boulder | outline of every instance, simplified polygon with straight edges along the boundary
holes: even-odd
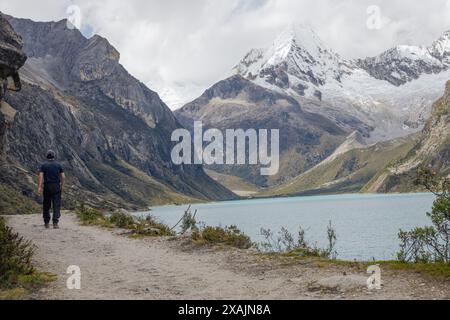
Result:
[[[2,13],[0,13],[0,78],[4,78],[17,75],[19,68],[23,66],[27,58],[25,54],[22,50],[23,44],[22,38],[15,32],[10,24],[6,19]]]

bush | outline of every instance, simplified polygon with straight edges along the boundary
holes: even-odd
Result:
[[[80,204],[76,209],[75,213],[82,223],[88,225],[103,224],[107,221],[103,213],[96,209],[85,205],[86,204]]]
[[[20,299],[30,291],[34,291],[42,287],[48,282],[56,280],[56,276],[48,273],[37,272],[32,265],[32,259],[34,251],[34,247],[31,242],[24,239],[7,226],[4,218],[0,216],[0,300],[5,300]]]
[[[4,287],[11,283],[12,279],[20,275],[28,275],[33,273],[34,269],[32,263],[32,257],[34,252],[34,248],[31,242],[26,240],[17,233],[13,232],[11,228],[7,226],[4,218],[0,216],[0,286]]]
[[[236,226],[232,225],[224,228],[220,227],[214,227],[208,226],[193,232],[192,238],[195,242],[201,244],[224,244],[243,249],[247,249],[251,247],[252,243],[249,237],[243,233],[236,227]]]
[[[148,216],[144,219],[137,219],[125,212],[117,211],[111,214],[110,217],[106,217],[103,213],[96,209],[87,206],[82,204],[76,208],[76,214],[83,224],[88,225],[97,225],[107,227],[116,227],[130,230],[130,235],[141,236],[171,236],[175,235],[175,232],[171,230],[168,226],[155,220],[152,216]]]
[[[132,232],[134,235],[141,236],[174,236],[175,232],[166,225],[160,222],[157,222],[153,217],[149,215],[144,219],[139,219],[137,223],[133,226]]]
[[[400,230],[399,237],[401,242],[400,246],[400,250],[397,256],[400,261],[420,263],[439,262],[450,263],[450,180],[447,178],[438,178],[435,172],[428,169],[420,169],[417,176],[416,183],[425,186],[425,188],[436,195],[431,212],[426,214],[431,220],[432,226],[417,228],[410,231],[406,231]]]
[[[193,214],[191,210],[190,210],[190,205],[187,210],[185,212],[183,217],[182,218],[181,230],[181,234],[185,234],[189,230],[193,232],[198,231],[198,228],[196,219],[197,209]]]
[[[112,213],[108,220],[117,227],[126,229],[133,228],[135,227],[136,223],[135,219],[130,215],[124,212],[119,211],[115,211],[117,212]]]
[[[261,235],[266,239],[255,246],[261,251],[266,252],[286,253],[293,254],[300,256],[319,257],[332,259],[336,259],[337,255],[335,248],[336,240],[337,238],[336,233],[330,221],[327,227],[328,247],[325,249],[318,248],[315,244],[314,246],[309,245],[305,239],[305,231],[300,226],[297,234],[297,238],[284,227],[282,227],[275,239],[274,233],[269,229],[261,228]]]

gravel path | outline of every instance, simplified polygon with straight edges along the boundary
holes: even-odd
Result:
[[[287,264],[273,259],[264,259],[255,252],[230,249],[198,249],[186,244],[186,240],[161,238],[132,239],[122,234],[120,230],[110,230],[97,227],[80,226],[73,214],[65,214],[61,222],[61,230],[43,229],[40,215],[21,215],[8,217],[8,224],[26,238],[32,240],[37,247],[35,258],[37,267],[41,270],[57,274],[58,280],[39,292],[32,298],[45,299],[325,299],[450,299],[450,283],[443,280],[438,281],[422,277],[412,273],[387,271],[382,273],[383,286],[381,290],[368,290],[363,283],[367,276],[363,271],[344,266],[335,267],[327,266],[318,267],[310,263]],[[66,272],[69,265],[78,265],[81,270],[81,290],[67,290],[66,281],[69,276]]]

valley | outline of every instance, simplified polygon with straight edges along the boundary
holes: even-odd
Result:
[[[3,209],[12,214],[18,202],[26,203],[21,210],[33,212],[39,197],[35,194],[34,169],[41,159],[42,150],[52,147],[57,151],[67,168],[69,183],[65,205],[70,208],[81,202],[107,208],[145,209],[149,206],[174,203],[188,203],[246,198],[368,192],[399,192],[422,191],[413,184],[415,169],[422,165],[432,166],[444,176],[448,174],[448,144],[449,128],[445,125],[448,102],[445,97],[438,100],[450,76],[449,65],[448,31],[428,47],[398,46],[372,58],[351,60],[343,58],[326,45],[308,25],[293,25],[286,28],[266,49],[252,49],[233,69],[233,75],[214,84],[200,96],[172,113],[156,93],[131,76],[119,62],[120,54],[105,38],[96,35],[87,40],[78,30],[67,29],[65,20],[57,22],[40,22],[4,16],[21,38],[27,59],[21,70],[22,92],[9,92],[1,113],[11,118],[8,125],[3,126],[3,168],[0,183],[5,194],[14,195],[2,197]],[[177,142],[170,139],[173,132],[185,128],[194,133],[194,121],[202,121],[204,132],[209,129],[279,130],[279,170],[274,175],[262,175],[263,164],[228,164],[174,163],[171,154]]]
[[[116,8],[108,17],[99,3],[81,8],[73,3],[65,13],[81,11],[92,25],[75,26],[72,18],[53,21],[36,21],[0,12],[0,264],[0,299],[228,299],[336,299],[450,299],[448,216],[450,167],[450,31],[445,31],[425,45],[395,44],[375,56],[346,58],[323,41],[310,25],[281,19],[279,33],[275,36],[246,18],[238,28],[250,28],[259,35],[250,44],[233,25],[240,13],[270,6],[272,2],[244,5],[238,0],[232,10],[217,19],[209,5],[195,16],[210,12],[207,22],[185,20],[194,4],[188,3],[175,29],[164,28],[179,5],[171,7],[167,17],[151,4],[158,16],[153,22],[149,17],[130,23],[146,6],[129,3],[123,13]],[[72,266],[82,271],[81,290],[72,290],[66,281]],[[207,87],[200,84],[212,78],[216,68],[228,66]],[[52,172],[44,171],[42,161],[58,161]],[[212,40],[206,33],[218,23],[224,23]],[[230,32],[243,47],[235,48],[227,42]],[[53,229],[49,223],[48,206],[53,207]],[[202,63],[191,65],[190,54]],[[58,221],[62,194],[62,217]],[[128,22],[121,30],[121,18]],[[231,57],[233,65],[222,61]],[[226,43],[227,49],[215,54]]]
[[[201,120],[207,128],[249,128],[262,126],[280,131],[280,170],[277,175],[264,178],[260,177],[253,166],[226,166],[210,165],[209,169],[228,176],[224,185],[232,189],[237,189],[231,182],[240,179],[257,186],[258,192],[250,196],[272,196],[366,192],[419,191],[413,184],[414,172],[409,175],[401,188],[384,188],[374,177],[385,177],[387,168],[413,152],[422,136],[426,135],[427,125],[434,113],[432,104],[443,95],[446,82],[450,79],[450,63],[449,32],[445,32],[429,46],[397,46],[375,57],[353,60],[343,58],[326,45],[309,26],[300,24],[288,27],[275,39],[272,45],[264,49],[252,49],[233,69],[234,75],[213,85],[200,97],[175,111],[175,115],[184,126],[191,129],[193,121]],[[441,126],[440,138],[435,137],[437,143],[449,145],[441,140],[450,135],[450,130]],[[436,169],[444,175],[448,169],[448,163],[439,163]],[[440,151],[435,150],[433,156],[446,158]],[[418,161],[414,167],[424,163]]]

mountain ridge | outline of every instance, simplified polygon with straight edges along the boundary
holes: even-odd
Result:
[[[351,114],[375,129],[368,142],[385,141],[420,131],[423,127],[425,118],[429,116],[431,104],[439,97],[440,92],[436,89],[445,83],[441,76],[448,79],[450,75],[450,32],[446,32],[428,47],[410,46],[399,46],[388,50],[375,57],[362,59],[345,59],[326,46],[310,28],[295,27],[282,32],[268,49],[252,49],[233,70],[244,77],[263,87],[285,93],[299,100],[311,99],[332,105],[340,111]],[[420,86],[427,89],[425,94],[415,90]],[[324,112],[319,107],[314,112]],[[431,75],[437,75],[431,80]],[[284,47],[278,43],[285,43]]]
[[[166,203],[232,199],[236,196],[207,176],[201,166],[188,165],[176,166],[171,162],[170,151],[173,144],[170,139],[172,131],[182,127],[157,94],[129,74],[119,62],[120,54],[106,39],[96,35],[87,40],[77,29],[68,29],[65,21],[51,22],[34,22],[28,19],[18,19],[8,16],[8,20],[24,41],[24,49],[29,58],[21,70],[23,86],[22,91],[8,94],[5,100],[18,112],[7,133],[7,142],[6,164],[8,168],[1,176],[1,183],[22,192],[32,199],[39,200],[34,192],[33,177],[36,166],[42,159],[42,154],[49,148],[55,149],[69,176],[65,205],[70,208],[83,201],[106,207],[145,208],[149,205]]]
[[[325,161],[330,160],[356,147],[361,149],[386,142],[386,148],[391,148],[390,159],[397,159],[398,153],[389,146],[389,141],[405,138],[422,130],[430,114],[433,102],[442,94],[440,88],[450,77],[450,47],[446,40],[450,33],[446,32],[428,47],[408,46],[399,46],[377,56],[363,60],[343,58],[325,45],[310,27],[288,26],[267,49],[251,49],[233,69],[234,75],[218,82],[209,88],[199,97],[175,112],[176,117],[186,126],[192,126],[193,120],[203,120],[206,127],[225,127],[232,128],[249,127],[252,123],[255,127],[280,128],[280,136],[297,136],[299,140],[285,138],[280,171],[278,178],[261,183],[257,181],[250,169],[224,170],[216,167],[210,168],[222,174],[229,174],[242,178],[261,187],[273,187],[278,184],[282,185]],[[322,143],[320,157],[299,166],[296,161],[304,162],[304,158],[315,153],[312,149],[303,154],[301,161],[295,151],[308,142],[307,135],[299,135],[289,130],[284,135],[285,125],[281,122],[262,120],[271,116],[281,118],[300,117],[310,115],[306,123],[314,117],[325,119],[338,127],[341,131],[332,144]],[[237,101],[235,95],[236,88],[231,85],[227,87],[221,84],[233,82],[238,75],[249,82],[246,86],[258,86],[257,91],[280,95],[302,110],[303,114],[282,110],[281,106],[273,104],[270,109],[258,108],[258,100]],[[395,81],[392,75],[402,69],[406,73]],[[347,139],[353,132],[357,138],[351,144]],[[370,175],[365,174],[364,182],[370,181]],[[384,161],[379,161],[376,167],[381,169]],[[390,69],[391,78],[385,76]],[[384,68],[378,73],[379,64]],[[296,122],[305,124],[305,119]],[[421,59],[419,52],[426,58]],[[253,112],[248,111],[251,105]],[[325,141],[331,141],[328,136]],[[222,89],[217,91],[219,85]]]
[[[204,92],[202,96],[175,112],[176,116],[185,127],[192,129],[194,119],[203,121],[204,128],[217,128],[221,130],[232,129],[280,129],[280,174],[268,177],[259,176],[259,166],[213,166],[209,168],[220,172],[240,176],[245,176],[251,183],[264,187],[281,181],[296,174],[296,172],[305,170],[318,163],[328,157],[336,147],[344,141],[347,134],[342,128],[323,116],[307,112],[298,101],[288,95],[261,87],[238,75],[236,75],[219,82]]]
[[[432,114],[421,133],[420,139],[409,153],[395,164],[387,167],[381,171],[365,186],[364,190],[368,192],[402,192],[406,190],[418,190],[418,187],[413,184],[417,174],[417,170],[422,167],[430,168],[440,176],[450,177],[450,86],[450,80],[446,84],[444,94],[433,105]]]

